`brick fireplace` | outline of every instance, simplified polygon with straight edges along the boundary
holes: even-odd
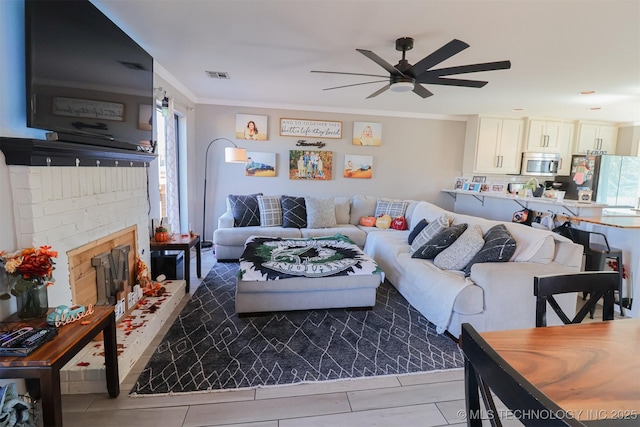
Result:
[[[10,165],[9,169],[13,200],[18,247],[49,245],[58,252],[54,274],[56,282],[48,291],[50,306],[74,303],[70,283],[69,252],[84,245],[133,226],[137,227],[137,247],[145,261],[149,262],[147,179],[148,167],[88,167],[24,166]]]

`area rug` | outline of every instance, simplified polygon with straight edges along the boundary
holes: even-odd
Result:
[[[456,343],[446,336],[437,334],[434,327],[401,296],[393,286],[386,282],[378,288],[376,306],[369,311],[355,311],[336,309],[284,312],[241,318],[235,313],[234,296],[238,263],[217,263],[212,269],[171,326],[132,389],[130,395],[168,394],[233,389],[390,375],[397,375],[463,367],[463,356]]]

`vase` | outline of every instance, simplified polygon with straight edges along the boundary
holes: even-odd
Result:
[[[16,294],[17,312],[18,317],[24,320],[34,319],[43,317],[47,314],[48,308],[48,299],[46,282],[42,279],[31,279],[33,280],[18,279],[21,290],[23,291]]]

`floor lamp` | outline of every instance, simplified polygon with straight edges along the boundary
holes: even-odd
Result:
[[[206,232],[206,200],[207,196],[208,156],[209,150],[214,143],[218,141],[226,141],[232,144],[234,147],[225,147],[225,163],[245,163],[247,159],[246,153],[246,149],[238,147],[235,143],[228,139],[222,137],[220,138],[215,138],[208,144],[205,155],[204,187],[203,206],[203,225],[202,229],[203,239],[201,243],[201,247],[206,248],[212,247],[213,243],[214,242],[204,239],[204,235]]]

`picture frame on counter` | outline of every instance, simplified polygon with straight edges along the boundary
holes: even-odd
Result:
[[[467,181],[467,178],[463,177],[457,177],[455,180],[454,185],[454,189],[457,190],[462,190],[464,186],[464,185]]]
[[[475,183],[485,183],[486,181],[486,176],[473,176],[472,178],[472,182]]]
[[[480,192],[481,190],[481,183],[477,183],[471,182],[473,183],[469,183],[469,185],[468,190],[472,192]]]
[[[489,191],[490,193],[497,194],[506,194],[507,188],[507,184],[506,182],[498,181],[494,181],[490,183]]]

